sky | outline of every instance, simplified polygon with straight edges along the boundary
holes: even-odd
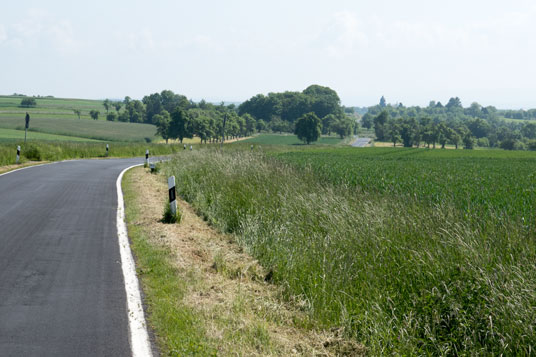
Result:
[[[505,109],[536,108],[536,0],[451,0],[447,1],[425,0],[285,0],[260,1],[256,0],[184,1],[180,0],[126,1],[33,1],[19,0],[3,3],[0,12],[0,94],[52,95],[58,97],[105,99],[134,98],[168,89],[196,100],[241,102],[259,93],[302,90],[312,84],[324,85],[336,90],[345,106],[368,106],[377,104],[382,95],[390,102],[424,106],[432,99],[446,103],[450,97],[459,96],[466,107],[475,101]]]

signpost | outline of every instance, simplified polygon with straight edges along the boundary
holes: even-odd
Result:
[[[27,113],[29,112],[26,112],[25,121],[25,138],[24,142],[26,145],[27,131],[29,127],[30,117],[31,116]]]
[[[170,209],[173,215],[176,215],[177,211],[176,193],[175,184],[175,176],[168,177],[169,202],[170,200]]]

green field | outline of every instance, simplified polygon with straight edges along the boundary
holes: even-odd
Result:
[[[52,141],[68,141],[96,142],[99,140],[69,136],[50,134],[32,131],[29,131],[27,135],[27,140]],[[4,129],[0,128],[0,142],[5,141],[20,141],[24,139],[25,134],[24,130]]]
[[[298,302],[317,321],[328,328],[336,328],[366,345],[372,355],[530,355],[536,346],[536,265],[536,153],[526,152],[371,148],[367,149],[311,147],[286,152],[227,151],[205,150],[181,152],[165,169],[166,174],[177,176],[177,189],[214,227],[233,234],[239,243],[271,272],[271,281],[282,285],[286,299]]]
[[[299,140],[295,135],[266,134],[265,134],[260,134],[252,138],[241,141],[242,143],[246,143],[268,145],[304,145],[303,141]],[[343,141],[338,137],[332,137],[322,136],[319,140],[311,145],[333,145],[341,143]]]
[[[107,141],[137,141],[156,140],[160,138],[155,136],[156,130],[155,125],[136,123],[111,122],[105,121],[105,111],[101,101],[77,99],[43,98],[36,98],[37,104],[36,108],[19,108],[21,97],[0,96],[0,128],[7,129],[24,129],[25,112],[29,113],[31,118],[30,125],[31,130],[44,133]],[[97,121],[90,118],[89,113],[92,109],[100,111],[101,115]],[[74,114],[73,109],[78,109],[82,111],[81,120]]]

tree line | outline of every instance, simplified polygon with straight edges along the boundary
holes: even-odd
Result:
[[[471,149],[476,146],[485,147],[496,147],[511,150],[536,149],[536,123],[531,121],[523,122],[511,122],[503,119],[504,111],[500,111],[492,106],[484,107],[475,102],[465,109],[458,97],[450,98],[446,105],[433,101],[426,107],[422,108],[418,106],[406,107],[402,104],[394,105],[387,104],[383,96],[379,104],[369,108],[366,114],[362,118],[362,127],[374,130],[377,141],[388,141],[394,144],[401,143],[406,147],[425,145],[435,147],[438,143],[443,149],[447,143],[459,148],[462,144],[464,148]]]
[[[168,90],[144,96],[141,100],[134,100],[127,96],[123,101],[113,101],[106,99],[103,103],[106,113],[106,120],[113,121],[153,124],[157,126],[157,134],[161,136],[168,142],[169,139],[177,139],[181,142],[186,138],[199,137],[203,143],[219,141],[223,136],[228,139],[242,137],[265,131],[296,133],[296,124],[300,118],[315,116],[319,120],[314,120],[315,126],[321,134],[331,135],[333,132],[343,138],[357,131],[357,123],[355,118],[345,113],[345,108],[340,105],[340,100],[336,92],[327,87],[312,85],[302,92],[271,93],[266,96],[260,94],[237,106],[233,104],[226,105],[222,102],[219,106],[202,100],[197,103],[184,96]],[[303,140],[308,143],[316,140],[315,135],[306,137],[302,135]],[[94,110],[89,113],[93,119],[97,120],[100,113]]]

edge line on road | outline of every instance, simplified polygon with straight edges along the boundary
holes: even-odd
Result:
[[[137,165],[133,165],[123,170],[119,175],[116,182],[118,200],[117,217],[117,229],[121,260],[122,270],[124,279],[127,302],[129,333],[129,337],[132,354],[133,357],[142,356],[152,356],[152,351],[143,308],[138,280],[136,274],[135,264],[130,247],[125,217],[123,194],[121,184],[124,173],[133,167],[142,166],[142,163]]]

